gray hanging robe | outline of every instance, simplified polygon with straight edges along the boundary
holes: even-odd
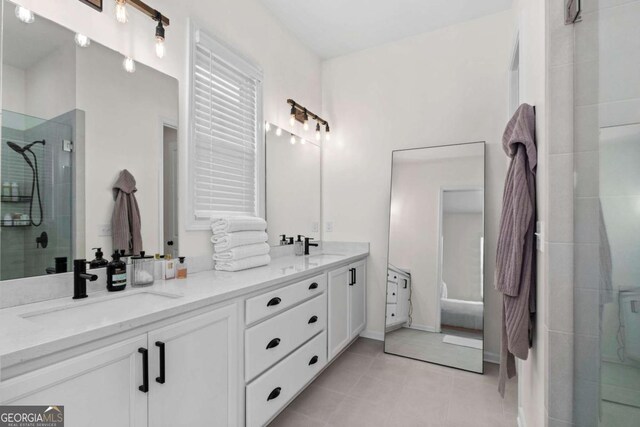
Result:
[[[120,174],[113,187],[113,194],[115,202],[112,218],[113,250],[124,250],[128,254],[139,254],[142,249],[141,224],[140,210],[134,193],[137,191],[135,179],[131,173],[125,169]]]

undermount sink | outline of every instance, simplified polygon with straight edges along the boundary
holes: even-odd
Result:
[[[153,291],[133,291],[115,295],[95,297],[90,296],[86,299],[77,301],[71,301],[66,305],[39,310],[22,314],[21,317],[30,321],[54,327],[61,324],[72,322],[80,323],[85,327],[102,323],[120,314],[135,315],[139,310],[148,311],[148,307],[173,299],[180,298],[180,295]]]
[[[344,255],[345,254],[331,253],[316,253],[308,255],[309,258],[320,257],[343,257]]]

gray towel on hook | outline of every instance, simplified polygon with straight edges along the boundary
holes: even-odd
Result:
[[[134,193],[137,191],[135,179],[131,173],[125,169],[120,174],[113,187],[113,194],[115,202],[112,218],[113,250],[124,250],[129,254],[139,254],[142,249],[141,224],[140,210]]]
[[[495,286],[503,295],[501,349],[499,383],[499,392],[504,396],[506,380],[516,374],[514,356],[525,361],[528,356],[534,323],[536,289],[536,258],[535,235],[536,209],[536,181],[537,151],[535,141],[535,109],[527,104],[522,104],[507,125],[503,137],[503,149],[511,161],[505,182],[497,248]]]

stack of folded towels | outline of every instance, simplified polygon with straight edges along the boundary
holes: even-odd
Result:
[[[268,237],[266,232],[267,224],[263,218],[242,216],[243,217],[212,217],[211,222],[211,227],[213,234],[211,240],[214,245],[214,253],[215,269],[222,271],[238,271],[261,266],[269,264],[271,259],[269,255],[270,248],[267,243]]]

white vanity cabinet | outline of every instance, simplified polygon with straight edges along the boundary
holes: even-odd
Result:
[[[0,403],[12,405],[64,405],[66,427],[156,427],[185,425],[214,426],[238,425],[239,401],[238,341],[239,333],[237,306],[233,304],[204,313],[123,341],[11,379],[0,383]],[[164,344],[164,372],[161,368],[161,344]]]
[[[387,284],[386,325],[387,330],[397,329],[409,321],[410,304],[411,294],[411,279],[410,275],[390,268],[388,270]]]
[[[138,389],[143,383],[143,355],[139,350],[147,349],[147,334],[143,335],[90,352],[0,383],[0,403],[4,405],[64,405],[66,427],[147,427],[148,395]]]
[[[341,352],[349,342],[356,337],[364,330],[366,322],[366,260],[357,262],[329,272],[328,278],[328,356],[330,360]]]

